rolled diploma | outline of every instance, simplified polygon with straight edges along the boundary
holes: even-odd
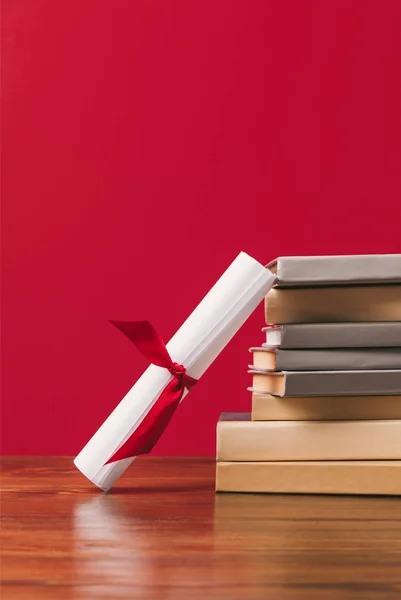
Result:
[[[166,345],[172,360],[185,366],[187,372],[192,378],[199,379],[262,300],[274,283],[275,277],[270,271],[244,252],[241,252],[177,332]],[[131,463],[134,458],[127,458],[104,465],[131,435],[139,425],[172,378],[168,370],[151,364],[74,460],[74,464],[87,478],[104,491],[108,491]]]

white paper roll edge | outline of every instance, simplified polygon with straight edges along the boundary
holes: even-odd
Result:
[[[276,278],[269,270],[245,253],[241,252],[169,342],[167,348],[173,360],[185,366],[190,376],[199,379],[270,290]],[[151,364],[74,460],[74,464],[87,478],[104,491],[108,491],[135,458],[123,459],[107,465],[104,465],[132,434],[152,407],[171,378],[167,370]]]

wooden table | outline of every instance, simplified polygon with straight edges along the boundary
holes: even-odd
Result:
[[[401,599],[401,498],[214,494],[214,461],[210,459],[171,459],[147,458],[137,459],[112,492],[105,494],[90,484],[75,468],[69,458],[19,458],[2,459],[2,599],[55,600],[140,598],[144,600],[199,599],[268,599],[276,600],[376,599]]]

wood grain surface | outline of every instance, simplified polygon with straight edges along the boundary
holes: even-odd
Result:
[[[214,461],[209,459],[138,458],[110,494],[105,494],[93,486],[75,469],[70,458],[18,458],[2,459],[2,521],[1,600],[56,600],[140,598],[144,600],[199,599],[346,600],[401,599],[401,498],[214,494]]]

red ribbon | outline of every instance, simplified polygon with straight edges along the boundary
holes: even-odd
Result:
[[[115,326],[131,340],[145,357],[153,364],[167,369],[173,377],[140,424],[129,438],[112,456],[105,464],[109,464],[122,459],[136,456],[150,452],[157,442],[171,419],[183,395],[185,387],[189,390],[198,382],[187,374],[184,366],[172,361],[163,340],[148,321],[126,322],[110,321]]]

